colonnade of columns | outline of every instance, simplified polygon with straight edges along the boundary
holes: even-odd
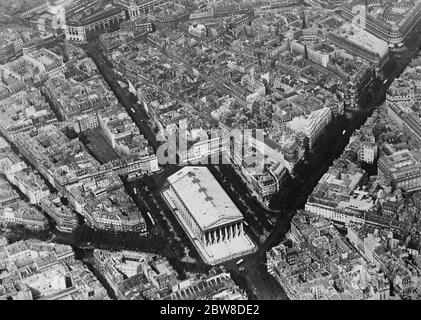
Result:
[[[109,27],[111,23],[117,23],[123,20],[124,20],[124,18],[122,14],[118,14],[107,19],[104,19],[86,26],[80,27],[76,27],[68,26],[67,29],[69,35],[72,36],[84,36],[87,32],[94,31],[102,29]]]
[[[84,29],[87,31],[93,31],[101,29],[101,28],[105,28],[109,27],[111,23],[117,23],[125,18],[120,14],[119,14],[106,19],[105,19],[89,25]]]
[[[218,228],[207,231],[204,232],[202,236],[202,242],[205,246],[221,242],[227,242],[231,240],[236,237],[240,236],[244,233],[243,224],[242,222],[238,222],[233,224],[222,226]]]
[[[145,14],[147,14],[153,11],[155,7],[165,2],[162,0],[158,0],[156,1],[151,1],[142,6],[134,7],[130,7],[128,11],[129,13],[130,20],[133,20]]]

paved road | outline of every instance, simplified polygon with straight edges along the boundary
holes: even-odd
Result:
[[[289,224],[292,217],[298,208],[302,207],[308,196],[312,191],[320,178],[334,159],[335,159],[341,154],[349,140],[349,137],[355,129],[359,128],[364,123],[372,108],[368,108],[368,111],[362,116],[356,116],[350,123],[345,135],[336,138],[332,142],[330,154],[320,162],[311,176],[301,180],[302,183],[297,197],[286,206],[283,214],[279,216],[269,237],[259,246],[259,250],[255,253],[245,257],[242,265],[245,270],[241,272],[234,261],[228,262],[224,264],[227,269],[233,273],[234,277],[244,285],[252,295],[252,297],[259,299],[285,299],[287,298],[282,289],[266,271],[265,260],[265,255],[266,251],[283,239],[285,234],[289,229]],[[110,85],[117,96],[122,104],[133,118],[136,123],[145,134],[146,138],[151,142],[155,150],[159,144],[154,138],[154,134],[149,126],[145,112],[136,107],[136,113],[131,112],[131,108],[136,101],[129,94],[123,95],[120,90],[115,90],[115,86]],[[400,74],[409,56],[413,56],[421,39],[418,35],[416,39],[417,44],[412,43],[412,48],[405,55],[405,59],[400,58],[394,69],[390,74],[390,79],[385,85],[389,85],[392,79]],[[100,60],[106,57],[96,58],[97,64],[106,64],[106,62]],[[384,99],[384,88],[381,88],[380,99]],[[166,168],[164,172],[161,176],[163,181],[167,175]],[[110,84],[111,77],[104,75],[104,76]],[[176,167],[170,165],[171,171],[176,170]]]

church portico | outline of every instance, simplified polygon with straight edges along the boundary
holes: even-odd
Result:
[[[210,245],[221,242],[227,242],[231,240],[236,237],[244,235],[244,229],[242,221],[226,225],[209,230],[204,231],[201,239],[204,245]]]

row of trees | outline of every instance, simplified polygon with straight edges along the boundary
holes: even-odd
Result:
[[[48,240],[51,236],[52,235],[49,229],[43,230],[33,230],[29,229],[22,225],[11,225],[11,226],[6,229],[8,230],[1,232],[0,230],[0,235],[2,235],[6,237],[10,243],[16,242],[21,240],[38,239],[42,241],[44,241]]]

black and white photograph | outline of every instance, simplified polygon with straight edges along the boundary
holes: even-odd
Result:
[[[421,0],[0,0],[0,300],[110,300],[130,300],[137,313],[149,312],[152,319],[193,318],[274,318],[288,305],[304,309],[291,300],[421,300]],[[39,301],[34,305],[46,309]]]

